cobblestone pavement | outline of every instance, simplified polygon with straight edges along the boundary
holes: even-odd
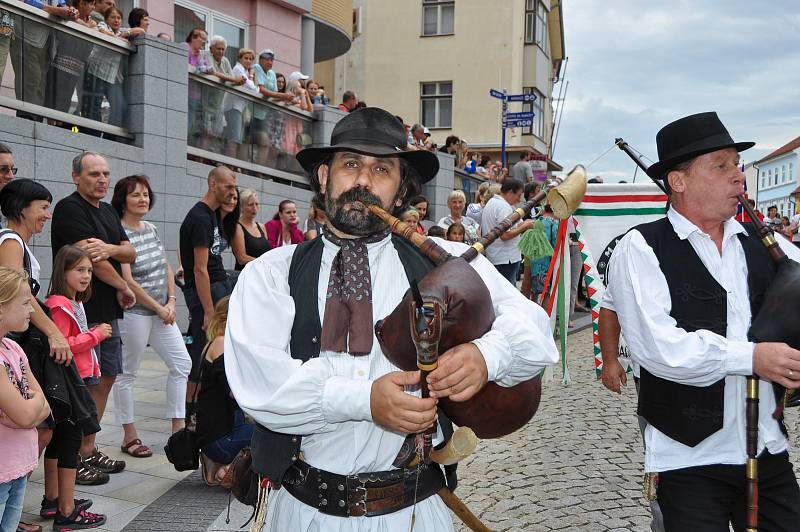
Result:
[[[613,532],[650,531],[650,511],[642,497],[643,451],[635,410],[636,396],[632,378],[621,396],[608,391],[594,378],[590,329],[569,336],[568,353],[572,383],[568,386],[561,385],[561,369],[556,369],[554,379],[544,385],[541,404],[535,417],[525,428],[503,439],[482,441],[474,455],[460,464],[459,471],[460,485],[457,492],[467,505],[491,530]],[[796,408],[787,417],[787,427],[792,437],[792,460],[796,464],[800,425]],[[456,519],[456,530],[467,531]]]

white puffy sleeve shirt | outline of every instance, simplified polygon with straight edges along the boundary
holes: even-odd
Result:
[[[339,474],[389,470],[406,436],[385,429],[373,423],[370,408],[370,394],[373,381],[390,372],[398,370],[383,354],[375,337],[370,355],[357,357],[344,353],[324,351],[303,364],[289,355],[290,335],[296,308],[289,292],[288,273],[295,245],[272,250],[247,265],[240,275],[230,301],[225,342],[225,363],[228,382],[239,405],[259,423],[276,432],[303,435],[302,450],[306,461],[316,467]],[[474,342],[485,358],[489,379],[503,386],[512,386],[532,377],[546,366],[558,360],[558,353],[549,330],[549,321],[542,308],[525,298],[507,282],[482,255],[471,263],[491,292],[496,319],[491,330]],[[390,237],[368,246],[373,295],[373,323],[393,312],[409,286],[404,269]],[[287,499],[281,512],[288,520],[280,519],[278,525],[307,530],[311,521],[324,525],[320,530],[351,530],[340,519],[322,515],[296,501],[280,490],[272,496]],[[449,530],[450,518],[437,496],[417,505],[417,530]],[[325,239],[318,286],[318,309],[321,323],[324,316],[326,290],[332,262],[339,248]],[[381,518],[386,531],[407,526],[401,511]],[[468,248],[464,245],[437,239],[438,243],[453,254],[460,254]],[[420,518],[420,511],[431,511],[440,518],[429,517],[431,529]]]
[[[723,428],[694,447],[688,447],[673,440],[649,425],[645,432],[645,471],[654,472],[711,464],[744,464],[746,457],[745,434],[745,376],[752,374],[752,360],[754,344],[746,340],[751,318],[745,254],[737,235],[747,231],[733,218],[725,222],[721,254],[712,239],[671,207],[666,215],[680,239],[687,239],[708,271],[727,293],[727,331],[724,337],[707,330],[689,332],[677,327],[676,320],[671,317],[671,300],[668,285],[653,251],[638,231],[632,230],[623,237],[617,245],[610,260],[608,293],[618,314],[623,334],[629,346],[633,361],[656,376],[686,385],[708,386],[723,378],[725,382]],[[773,454],[787,450],[787,441],[772,416],[775,406],[775,400],[771,383],[762,380],[760,387],[759,436],[759,453],[765,447]],[[800,259],[800,250],[783,239],[778,237],[781,248],[794,260]]]

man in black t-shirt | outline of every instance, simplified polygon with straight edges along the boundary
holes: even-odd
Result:
[[[192,368],[187,389],[187,402],[191,401],[199,376],[201,354],[206,342],[205,331],[213,314],[214,306],[219,299],[231,293],[232,287],[222,262],[222,253],[226,247],[216,212],[222,204],[236,197],[236,176],[229,168],[219,166],[213,169],[208,176],[208,190],[201,200],[190,209],[180,227],[180,256],[185,278],[184,294],[190,314],[190,332],[193,340],[190,350],[192,358]],[[187,418],[191,415],[193,405],[187,405]]]
[[[84,305],[89,329],[100,322],[112,325],[113,335],[94,348],[100,363],[101,378],[86,383],[97,407],[99,422],[102,418],[108,397],[117,375],[122,372],[122,350],[118,322],[123,316],[123,310],[135,305],[135,296],[121,275],[121,263],[132,263],[135,259],[135,251],[129,242],[118,215],[111,205],[101,200],[107,195],[110,184],[110,168],[104,157],[92,152],[83,152],[73,159],[72,178],[77,190],[57,203],[53,212],[51,243],[53,258],[64,245],[73,244],[83,248],[89,253],[93,263],[92,296]],[[95,483],[91,468],[107,473],[120,472],[125,466],[125,462],[110,459],[96,448],[94,434],[83,437],[80,453],[83,459],[78,469],[78,483]]]

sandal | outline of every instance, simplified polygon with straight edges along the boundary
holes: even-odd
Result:
[[[216,476],[218,470],[220,466],[201,452],[200,456],[201,474],[206,484],[211,487],[220,485],[221,481]]]
[[[154,454],[151,449],[142,443],[140,439],[136,438],[127,443],[121,446],[121,451],[131,456],[138,458],[145,458],[150,457]]]
[[[43,496],[39,514],[43,519],[53,519],[56,515],[58,511],[58,499],[50,500]],[[93,503],[92,499],[74,499],[74,503],[75,507],[80,509],[85,510],[91,507]]]
[[[82,458],[83,462],[88,465],[104,473],[112,474],[120,472],[126,468],[126,461],[112,459],[96,447],[90,456]]]
[[[43,529],[41,525],[30,524],[30,523],[19,522],[15,532],[42,532]]]
[[[109,482],[110,478],[108,474],[97,469],[89,465],[83,460],[79,460],[76,476],[76,484],[81,485],[100,485]]]
[[[76,508],[69,516],[63,516],[60,512],[55,516],[55,520],[53,526],[53,531],[58,532],[66,532],[74,530],[83,529],[96,528],[106,523],[106,516],[101,514],[97,514]]]

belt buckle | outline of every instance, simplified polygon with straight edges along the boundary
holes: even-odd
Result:
[[[348,475],[346,478],[348,512],[348,516],[355,517],[364,516],[367,512],[367,489],[359,475]]]

